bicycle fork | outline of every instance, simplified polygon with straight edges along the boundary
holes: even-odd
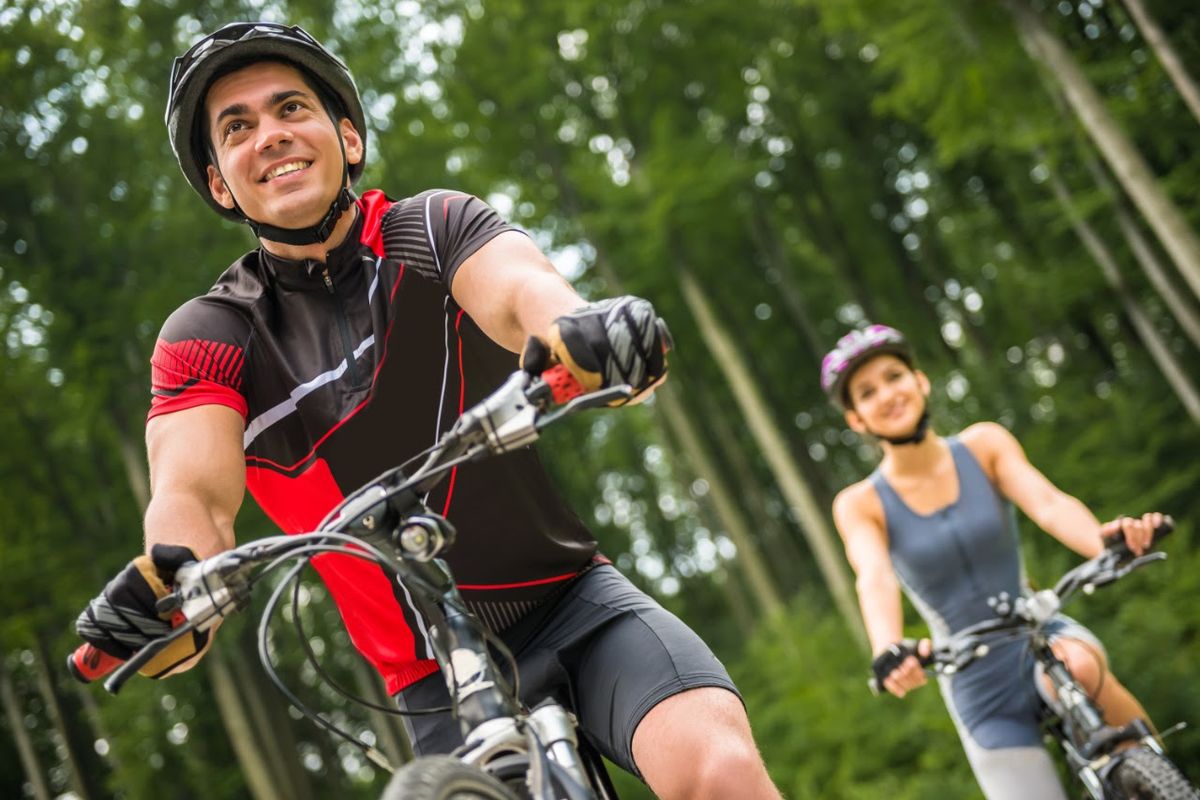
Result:
[[[1120,743],[1138,741],[1144,747],[1162,755],[1162,748],[1145,722],[1139,719],[1119,728],[1108,727],[1099,709],[1058,658],[1046,647],[1049,657],[1042,660],[1062,710],[1063,735],[1061,742],[1071,768],[1093,800],[1108,800],[1111,796],[1107,788],[1109,775],[1121,761],[1122,753],[1114,750]]]

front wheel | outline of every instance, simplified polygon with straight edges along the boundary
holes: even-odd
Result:
[[[416,759],[397,771],[385,788],[381,800],[517,800],[516,796],[495,778],[450,756],[429,756]]]
[[[1136,748],[1127,752],[1111,774],[1110,781],[1120,798],[1131,800],[1200,800],[1200,793],[1174,765],[1164,757],[1148,749]]]

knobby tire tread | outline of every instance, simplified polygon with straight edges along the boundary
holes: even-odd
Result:
[[[1120,793],[1120,797],[1130,800],[1200,800],[1200,793],[1169,760],[1148,749],[1137,748],[1128,752],[1115,770],[1110,780]]]
[[[450,756],[428,756],[418,758],[397,771],[387,786],[381,800],[518,800],[516,796],[495,778]]]

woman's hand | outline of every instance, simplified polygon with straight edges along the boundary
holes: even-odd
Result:
[[[877,654],[872,667],[878,676],[882,672],[887,671],[881,681],[886,690],[896,696],[902,698],[909,692],[925,684],[927,680],[924,668],[910,648],[901,643],[894,643]],[[929,657],[932,647],[930,639],[922,639],[917,643],[916,650],[922,657]],[[896,660],[901,659],[899,666],[892,667]]]
[[[1122,534],[1128,547],[1135,555],[1140,556],[1150,549],[1155,531],[1163,522],[1165,516],[1159,512],[1147,512],[1139,518],[1122,516],[1101,525],[1100,530],[1101,537],[1108,537],[1118,533]]]

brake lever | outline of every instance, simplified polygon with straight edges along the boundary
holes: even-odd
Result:
[[[1084,594],[1091,595],[1096,588],[1110,584],[1126,576],[1133,571],[1153,562],[1161,561],[1167,559],[1167,554],[1161,551],[1156,551],[1135,558],[1123,565],[1115,565],[1109,568],[1107,573],[1101,573],[1085,582],[1081,588]]]
[[[538,432],[563,417],[588,409],[606,406],[617,400],[627,400],[633,398],[635,393],[629,384],[622,384],[578,396],[542,415],[536,420],[535,427]]]
[[[113,695],[118,694],[123,685],[145,665],[173,642],[185,635],[189,635],[196,630],[196,625],[189,621],[175,628],[166,636],[153,640],[123,663],[106,679],[103,685],[106,691]]]
[[[163,637],[153,640],[134,654],[112,673],[104,684],[105,690],[115,695],[132,676],[174,641],[185,635],[208,630],[229,613],[244,607],[250,595],[249,577],[255,561],[246,559],[235,551],[228,551],[200,561],[190,562],[179,567],[175,574],[175,591],[157,600],[156,609],[159,613],[181,613],[185,621]]]

